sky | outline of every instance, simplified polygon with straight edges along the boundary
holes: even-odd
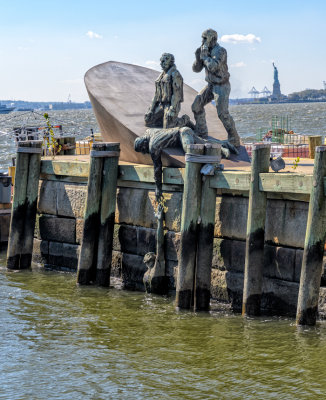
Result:
[[[88,101],[88,96],[83,81],[86,71],[95,65],[108,61],[118,61],[140,65],[160,71],[159,58],[163,52],[174,53],[177,67],[183,76],[186,83],[198,90],[205,86],[204,71],[195,74],[192,70],[195,49],[201,45],[201,33],[209,27],[218,31],[219,44],[227,49],[231,88],[231,98],[248,97],[248,92],[253,86],[260,91],[266,86],[272,91],[274,61],[278,69],[282,93],[287,94],[308,88],[321,89],[326,78],[326,28],[325,24],[326,2],[319,0],[230,1],[210,0],[203,1],[183,0],[148,1],[114,0],[46,0],[0,0],[0,99],[39,101],[67,101],[69,96],[75,102]]]

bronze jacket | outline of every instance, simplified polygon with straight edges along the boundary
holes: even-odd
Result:
[[[181,75],[174,64],[167,72],[163,71],[159,76],[155,82],[156,89],[154,98],[155,102],[163,104],[168,104],[172,106],[176,106],[183,101],[183,79]]]
[[[228,71],[227,60],[227,53],[225,49],[218,44],[216,44],[210,51],[209,56],[202,60],[197,58],[194,63],[192,68],[194,72],[201,72],[202,69],[205,68],[205,79],[208,83],[213,85],[218,84],[223,84],[228,82],[230,75]]]

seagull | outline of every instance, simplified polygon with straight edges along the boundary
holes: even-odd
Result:
[[[270,166],[274,172],[277,172],[285,168],[285,163],[284,159],[280,156],[276,157],[278,158],[273,159],[272,155],[270,158]]]

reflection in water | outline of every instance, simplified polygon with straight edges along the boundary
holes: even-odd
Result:
[[[85,399],[127,399],[267,399],[271,398],[298,399],[318,399],[326,389],[324,374],[326,366],[326,326],[321,322],[316,328],[297,330],[293,320],[276,318],[244,319],[240,316],[219,312],[203,313],[175,312],[173,299],[142,293],[92,287],[80,288],[75,285],[75,275],[37,270],[17,273],[7,272],[3,269],[0,274],[1,317],[1,350],[0,398],[21,399],[35,398],[64,399],[78,398]]]

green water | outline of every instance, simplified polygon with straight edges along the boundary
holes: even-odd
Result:
[[[0,399],[223,399],[322,399],[326,397],[326,323],[319,323],[316,328],[298,329],[292,319],[265,318],[257,319],[244,319],[240,316],[217,311],[199,314],[175,311],[172,299],[115,289],[85,288],[75,287],[75,274],[41,271],[7,272],[4,267],[4,259],[2,254],[0,277],[0,337]]]

